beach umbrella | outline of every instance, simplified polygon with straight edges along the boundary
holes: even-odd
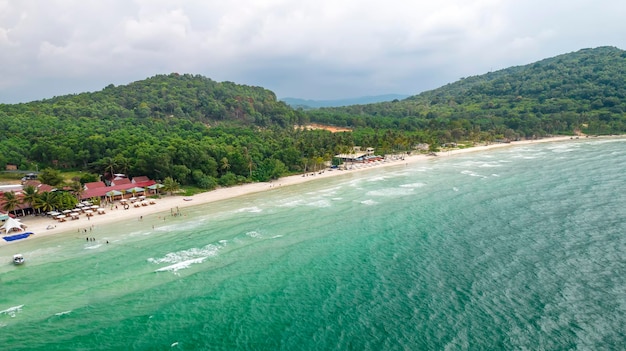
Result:
[[[100,207],[97,205],[93,205],[92,204],[91,209],[97,209]]]
[[[62,213],[67,214],[72,212],[72,210],[63,210]]]

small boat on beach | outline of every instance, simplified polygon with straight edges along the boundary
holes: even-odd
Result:
[[[13,257],[13,263],[16,265],[22,265],[25,261],[25,259],[22,254],[15,254]]]
[[[190,198],[183,198],[184,201],[191,201],[194,199]]]

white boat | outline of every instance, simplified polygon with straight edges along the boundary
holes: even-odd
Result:
[[[16,265],[20,265],[24,263],[25,261],[25,259],[22,254],[15,254],[13,257],[13,263]]]

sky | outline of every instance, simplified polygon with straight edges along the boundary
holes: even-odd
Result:
[[[384,0],[116,0],[0,0],[0,103],[19,103],[76,93],[98,91],[110,84],[123,85],[160,74],[179,73],[198,74],[215,80],[262,87],[274,91],[279,98],[291,97],[307,99],[328,100],[388,94],[414,95],[467,77],[533,62],[586,48],[611,46],[626,50],[626,3],[622,0],[436,0]]]

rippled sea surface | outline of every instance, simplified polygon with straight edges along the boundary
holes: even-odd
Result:
[[[614,139],[587,139],[516,146],[358,172],[342,172],[341,176],[289,187],[276,186],[271,191],[191,208],[174,217],[167,213],[145,216],[143,220],[95,228],[96,243],[71,233],[0,246],[0,299],[0,347],[4,350],[610,350],[623,349],[626,337],[626,138]],[[15,267],[8,263],[17,249],[29,259],[26,265]]]

